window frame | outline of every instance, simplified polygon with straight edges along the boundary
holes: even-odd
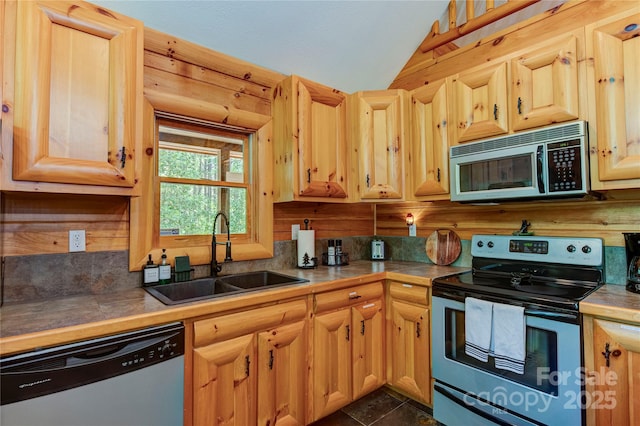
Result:
[[[146,263],[150,254],[156,263],[160,260],[162,249],[166,249],[169,262],[173,265],[175,256],[189,256],[191,265],[209,265],[211,258],[211,236],[159,237],[159,212],[155,207],[156,191],[159,186],[159,179],[157,175],[157,160],[158,144],[156,134],[156,111],[166,115],[176,115],[214,123],[249,134],[252,139],[246,159],[248,163],[248,177],[251,187],[247,194],[251,199],[247,220],[250,230],[245,238],[232,238],[232,254],[234,261],[261,259],[273,257],[273,199],[272,180],[273,174],[272,131],[271,116],[236,109],[183,96],[145,89],[145,99],[143,107],[143,131],[142,174],[138,183],[141,187],[141,196],[130,199],[129,250],[129,271],[141,270]],[[224,246],[219,246],[216,251],[218,260],[224,258]]]

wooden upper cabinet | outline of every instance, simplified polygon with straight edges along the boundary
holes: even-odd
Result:
[[[404,183],[403,172],[403,151],[405,147],[409,130],[408,119],[408,94],[404,89],[358,92],[349,97],[351,103],[350,110],[352,117],[350,121],[353,132],[353,138],[352,155],[354,170],[357,175],[356,184],[360,200],[399,200],[403,198]]]
[[[507,86],[507,63],[502,61],[493,64],[476,67],[451,77],[451,82],[453,93],[452,99],[453,137],[452,144],[456,144],[492,136],[508,133]]]
[[[449,139],[448,135],[449,127],[448,123],[447,92],[447,87],[444,79],[429,84],[410,92],[411,124],[411,143],[405,151],[408,155],[406,159],[406,198],[413,200],[424,200],[437,198],[432,196],[442,194],[439,198],[446,198],[449,192],[448,153]]]
[[[346,95],[337,90],[292,75],[275,87],[273,96],[275,179],[278,184],[275,188],[275,201],[345,201],[348,197],[348,169],[349,165],[347,144],[346,103]]]
[[[588,61],[588,88],[590,96],[590,150],[591,184],[593,190],[636,188],[640,188],[640,103],[638,99],[640,88],[640,8],[637,7],[630,12],[600,21],[586,27],[586,41]]]
[[[546,43],[540,48],[516,57],[511,60],[511,82],[512,130],[517,131],[580,118],[578,98],[578,66],[579,54],[576,36],[571,35]]]
[[[46,182],[84,185],[75,192],[103,192],[88,186],[121,188],[120,195],[135,195],[137,150],[141,132],[143,26],[141,22],[84,2],[62,1],[26,1],[17,3],[16,15],[15,74],[15,99],[13,123],[13,154],[12,179],[16,181]]]

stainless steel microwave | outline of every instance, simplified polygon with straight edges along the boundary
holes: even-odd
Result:
[[[583,121],[555,125],[501,137],[497,137],[450,147],[450,189],[451,201],[470,202],[488,202],[519,199],[564,198],[584,196],[588,191],[588,148],[587,123]]]

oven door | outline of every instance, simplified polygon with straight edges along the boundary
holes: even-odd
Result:
[[[581,397],[582,385],[580,326],[544,317],[544,311],[529,315],[525,309],[526,333],[526,357],[524,374],[518,374],[496,368],[492,357],[485,363],[465,355],[464,302],[433,296],[432,325],[433,375],[436,380],[434,392],[434,418],[447,425],[468,424],[549,424],[578,425],[582,423]]]

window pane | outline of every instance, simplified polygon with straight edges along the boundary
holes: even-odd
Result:
[[[215,215],[221,210],[229,217],[230,225],[230,233],[235,234],[247,233],[246,200],[246,188],[231,188],[202,185],[180,184],[162,182],[161,186],[160,201],[160,221],[161,235],[196,235],[211,234]],[[226,229],[222,225],[223,220],[219,219],[217,225],[216,233],[225,233]]]
[[[219,180],[219,155],[206,153],[188,152],[161,148],[159,151],[158,176],[182,178],[197,179]]]

